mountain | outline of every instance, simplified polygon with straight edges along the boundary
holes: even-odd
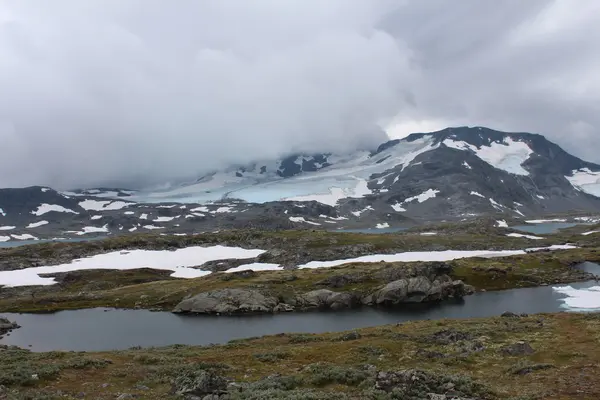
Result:
[[[294,154],[279,160],[258,161],[249,165],[235,166],[203,176],[195,181],[156,190],[137,191],[118,188],[100,188],[61,192],[41,187],[0,190],[0,238],[14,239],[12,231],[1,227],[21,227],[28,231],[15,234],[19,237],[33,230],[48,235],[83,235],[98,233],[154,230],[187,233],[194,231],[250,226],[268,228],[313,227],[334,229],[415,225],[425,221],[466,219],[484,216],[523,218],[570,211],[600,212],[600,165],[584,161],[568,153],[541,135],[528,133],[506,133],[482,127],[456,127],[430,133],[415,133],[403,139],[389,141],[370,151],[359,151],[348,154]],[[42,220],[48,223],[37,226]]]

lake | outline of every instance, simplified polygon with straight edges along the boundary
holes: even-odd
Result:
[[[545,222],[547,223],[532,224],[512,226],[510,228],[521,231],[536,234],[545,234],[556,233],[560,229],[568,228],[576,226],[582,224],[580,223],[554,222]]]
[[[393,310],[364,307],[360,309],[334,312],[314,312],[271,315],[239,316],[185,316],[164,312],[152,312],[145,310],[123,310],[91,309],[59,312],[51,314],[1,314],[23,326],[0,341],[0,343],[29,348],[35,351],[65,350],[70,351],[98,351],[116,349],[126,349],[133,346],[163,346],[175,344],[202,345],[227,342],[236,339],[280,333],[316,333],[338,331],[416,320],[452,318],[463,318],[497,316],[506,311],[518,313],[531,313],[569,311],[564,302],[567,295],[556,292],[551,286],[477,293],[459,301],[450,301],[438,304],[408,306]],[[598,295],[598,308],[588,308],[593,311],[600,310],[600,293],[586,290],[596,285],[596,281],[569,284],[575,290]],[[585,263],[578,267],[600,275],[599,264]]]

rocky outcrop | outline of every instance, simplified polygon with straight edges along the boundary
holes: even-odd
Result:
[[[0,317],[0,337],[1,339],[4,334],[8,333],[14,329],[16,329],[20,327],[18,324],[14,323],[3,317]]]
[[[357,293],[343,292],[338,292],[326,289],[320,289],[301,294],[292,294],[284,296],[284,301],[271,294],[253,289],[243,289],[239,288],[223,289],[201,293],[183,300],[175,308],[172,312],[179,313],[212,314],[278,313],[283,312],[314,310],[336,310],[353,308],[361,305],[390,306],[396,306],[400,304],[440,301],[451,298],[460,298],[473,292],[472,288],[461,281],[454,281],[445,274],[431,279],[425,276],[420,276],[396,280],[363,297]]]
[[[440,301],[450,298],[461,298],[469,294],[473,293],[473,288],[460,280],[454,281],[446,275],[439,276],[432,280],[424,276],[413,277],[394,281],[387,284],[376,291],[366,296],[362,300],[363,304],[372,305],[377,305],[392,306],[404,303],[414,303]]]
[[[274,297],[263,294],[257,290],[239,289],[233,288],[231,289],[224,289],[201,293],[192,297],[185,299],[176,306],[173,312],[178,313],[220,314],[259,313],[270,313],[278,304],[278,300]]]
[[[352,294],[344,292],[336,292],[325,289],[320,289],[309,292],[297,297],[296,302],[296,307],[303,309],[330,309],[335,310],[356,307],[360,302],[358,297]]]

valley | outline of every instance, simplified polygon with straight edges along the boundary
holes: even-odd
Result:
[[[461,127],[389,141],[372,150],[345,154],[291,155],[282,159],[232,167],[202,176],[196,181],[167,185],[160,190],[102,188],[62,190],[41,186],[0,190],[0,316],[0,399],[65,399],[345,399],[512,400],[597,398],[600,390],[594,379],[600,356],[593,348],[599,334],[600,200],[597,196],[599,166],[574,157],[539,135]]]

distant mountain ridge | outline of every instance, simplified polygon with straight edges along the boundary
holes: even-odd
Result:
[[[383,228],[429,221],[467,219],[485,216],[504,216],[510,218],[522,218],[569,211],[600,212],[600,165],[580,160],[539,134],[503,132],[481,127],[457,127],[429,133],[416,133],[402,139],[391,140],[370,151],[358,151],[347,154],[322,153],[306,155],[294,154],[278,160],[260,161],[244,166],[235,166],[200,177],[197,181],[163,190],[143,191],[104,188],[59,192],[43,187],[0,190],[0,237],[2,225],[37,224],[35,211],[41,207],[47,211],[48,222],[70,221],[74,225],[95,221],[87,228],[101,232],[173,229],[189,230],[244,226],[251,226],[258,221],[265,227],[318,227],[323,228],[358,227]],[[71,211],[58,211],[60,207]]]

